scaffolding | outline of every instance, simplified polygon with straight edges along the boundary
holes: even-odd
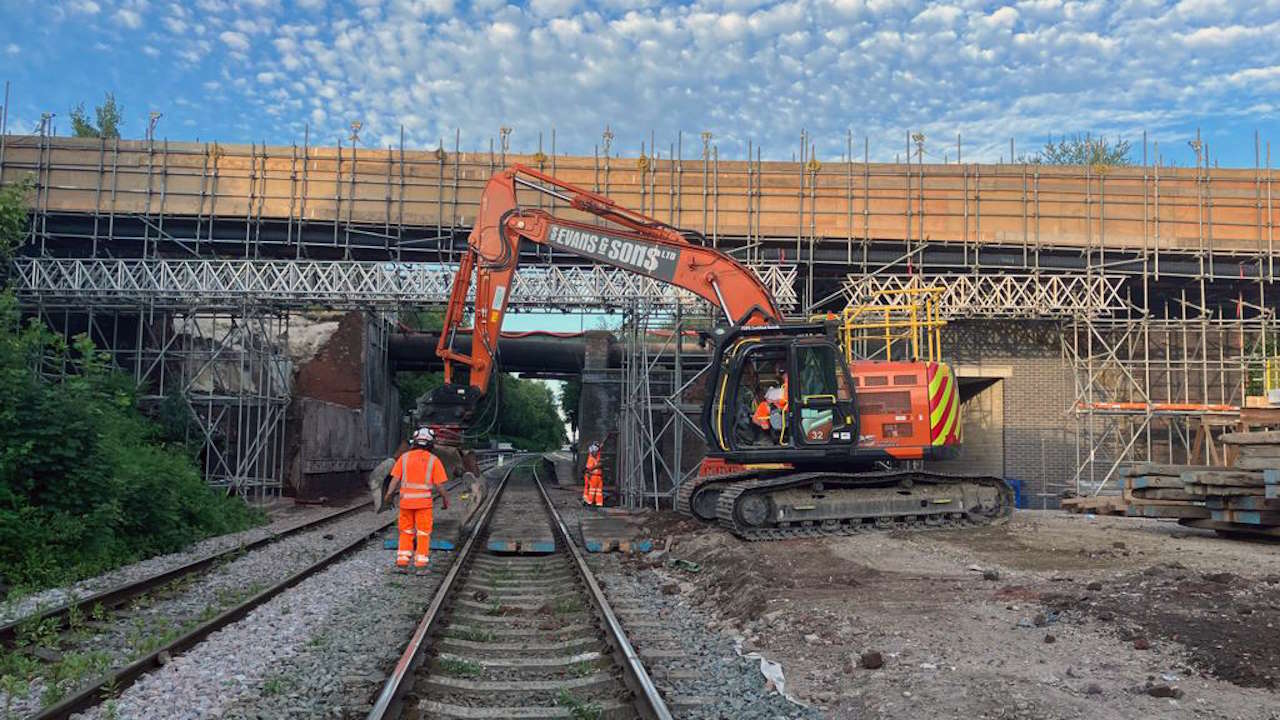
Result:
[[[284,437],[286,413],[289,404],[292,368],[287,352],[288,334],[287,314],[248,304],[236,309],[176,308],[145,304],[105,307],[36,304],[34,311],[46,324],[70,337],[83,334],[111,355],[116,365],[134,379],[143,411],[180,430],[187,443],[196,449],[205,480],[212,486],[259,503],[280,492],[285,458]]]
[[[1165,294],[1146,304],[1137,292],[1127,313],[1113,317],[1079,317],[1063,329],[1063,358],[1074,370],[1075,384],[1073,407],[1078,443],[1074,484],[1078,493],[1097,494],[1118,492],[1117,473],[1127,461],[1146,460],[1165,463],[1222,464],[1226,462],[1217,438],[1223,432],[1250,426],[1280,426],[1280,411],[1269,407],[1265,397],[1269,358],[1280,332],[1275,307],[1237,297],[1210,302],[1192,300],[1186,287],[1181,292]]]
[[[97,342],[154,388],[154,372],[141,372],[144,348],[169,348],[179,356],[210,347],[252,379],[265,376],[269,343],[238,337],[165,336],[174,318],[242,316],[265,337],[280,317],[319,306],[382,312],[443,301],[487,177],[513,162],[524,162],[700,236],[750,266],[789,314],[804,316],[890,302],[891,290],[931,289],[940,321],[1032,328],[1056,338],[1059,366],[1070,374],[1062,415],[1077,457],[1073,467],[1051,468],[1054,485],[1086,492],[1110,492],[1119,467],[1134,459],[1213,459],[1221,428],[1271,420],[1255,399],[1276,387],[1275,181],[1269,145],[1256,136],[1253,168],[1218,168],[1198,137],[1194,167],[1172,167],[1143,139],[1141,163],[1128,167],[1059,167],[1027,163],[961,163],[958,139],[954,162],[922,163],[924,141],[905,143],[904,162],[871,163],[871,148],[850,132],[825,146],[844,149],[819,160],[820,139],[802,134],[793,162],[767,162],[752,143],[740,159],[726,159],[708,132],[691,152],[681,134],[661,148],[651,133],[624,159],[607,131],[591,155],[565,156],[553,131],[522,156],[510,152],[510,133],[489,140],[489,152],[463,152],[461,131],[431,150],[315,145],[308,133],[299,144],[282,147],[0,135],[0,181],[33,180],[31,233],[12,274],[22,304],[45,317],[75,316],[60,327],[90,326]],[[564,252],[525,247],[512,301],[514,310],[569,311],[604,308],[626,317],[624,412],[618,423],[629,503],[652,505],[680,484],[696,451],[699,357],[680,341],[664,350],[655,332],[697,327],[704,310],[697,300],[640,277],[591,266]],[[244,408],[279,401],[276,389],[245,382]],[[258,476],[252,460],[229,460],[215,472],[227,478]],[[249,429],[199,431],[214,440],[257,436]],[[537,208],[572,216],[561,200],[538,196]],[[238,413],[251,423],[274,422],[274,413]],[[896,353],[928,355],[926,339],[920,346]],[[232,418],[203,406],[205,418]]]
[[[618,432],[620,505],[631,508],[671,506],[673,494],[685,481],[696,474],[706,445],[699,418],[705,392],[704,383],[710,369],[709,352],[699,339],[698,330],[706,331],[714,320],[710,306],[704,303],[688,311],[678,306],[671,312],[655,312],[653,308],[638,304],[625,312],[619,340],[622,345],[620,376],[622,397]]]

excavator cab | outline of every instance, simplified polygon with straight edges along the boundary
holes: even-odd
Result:
[[[715,331],[716,349],[709,381],[714,394],[705,405],[703,417],[709,455],[745,464],[776,463],[846,458],[857,443],[859,434],[852,379],[841,352],[824,325],[815,323],[720,328]]]

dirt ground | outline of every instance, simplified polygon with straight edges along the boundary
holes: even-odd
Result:
[[[1022,511],[1005,527],[752,543],[663,514],[649,523],[660,544],[671,537],[670,556],[700,563],[699,573],[667,567],[664,572],[695,585],[687,600],[715,613],[723,630],[743,636],[745,648],[783,664],[788,691],[834,718],[1016,718],[1030,720],[1068,718],[1225,718],[1280,720],[1280,543],[1231,540],[1163,521],[1069,515],[1055,511]],[[862,654],[878,652],[884,660],[880,669],[863,668]]]

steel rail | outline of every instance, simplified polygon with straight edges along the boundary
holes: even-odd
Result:
[[[194,573],[237,554],[258,548],[299,532],[342,517],[367,507],[372,503],[367,501],[295,525],[246,544],[241,544],[144,578],[126,583],[55,607],[16,619],[0,627],[0,644],[12,647],[16,640],[21,627],[56,619],[61,627],[67,625],[67,619],[74,611],[88,617],[95,607],[113,608],[186,575]]]
[[[420,662],[425,642],[441,616],[441,611],[457,580],[473,554],[512,472],[528,459],[524,458],[513,462],[503,474],[499,485],[486,501],[470,532],[451,565],[441,584],[434,594],[428,608],[416,628],[368,715],[368,720],[381,720],[392,717],[410,683],[406,683]]]
[[[251,611],[359,548],[397,521],[393,516],[316,562],[222,613],[171,642],[122,668],[112,671],[78,690],[72,695],[32,716],[32,720],[63,720],[105,700],[107,695],[121,692],[144,674],[165,664],[161,659],[162,655],[173,656],[196,645],[210,634],[245,617]]]
[[[673,720],[673,716],[657,689],[634,648],[629,641],[622,626],[580,551],[575,544],[558,512],[549,497],[541,481],[535,474],[534,481],[543,499],[561,541],[571,556],[583,581],[587,586],[592,601],[606,629],[607,639],[623,669],[624,681],[636,696],[638,709],[647,720]]]

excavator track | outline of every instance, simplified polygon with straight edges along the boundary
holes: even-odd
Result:
[[[716,522],[718,515],[718,495],[724,488],[739,482],[758,479],[762,472],[758,470],[748,470],[738,472],[704,476],[689,479],[682,484],[675,498],[674,506],[677,513],[709,523]]]
[[[814,472],[780,474],[770,477],[739,481],[721,489],[717,501],[717,521],[721,527],[748,541],[829,535],[853,535],[861,532],[969,527],[1001,524],[1010,518],[1014,504],[1012,489],[1001,479],[989,476],[954,475],[915,470],[892,470],[858,473]]]

